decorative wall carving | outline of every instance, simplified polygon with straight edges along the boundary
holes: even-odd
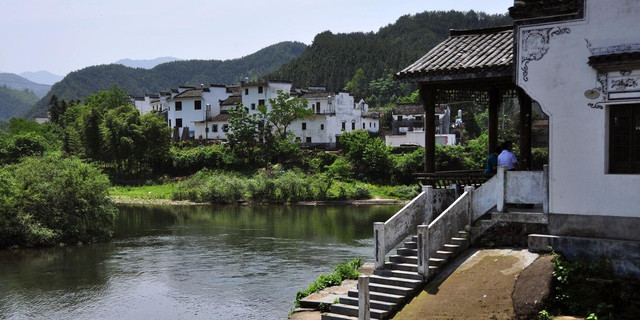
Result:
[[[528,63],[532,61],[537,61],[542,59],[549,49],[551,38],[558,35],[567,34],[571,32],[570,28],[551,27],[553,28],[543,28],[526,30],[522,32],[521,57],[521,68],[524,82],[528,82]]]

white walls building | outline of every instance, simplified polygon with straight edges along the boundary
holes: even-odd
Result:
[[[220,114],[220,101],[225,99],[231,95],[224,85],[212,85],[208,87],[197,88],[189,87],[179,87],[178,93],[167,99],[168,105],[168,125],[172,128],[178,128],[180,136],[185,128],[188,128],[188,134],[190,138],[203,139],[207,137],[209,132],[205,129],[208,127],[208,121],[215,115]]]
[[[308,106],[314,112],[311,116],[305,119],[294,121],[291,125],[289,130],[294,133],[296,140],[306,145],[316,145],[321,144],[331,148],[335,148],[339,136],[344,132],[349,132],[357,130],[366,130],[370,132],[378,132],[379,128],[379,116],[377,112],[369,112],[367,104],[362,100],[356,103],[353,96],[345,92],[336,93],[324,91],[312,91],[304,94],[300,97],[307,100]]]
[[[561,3],[556,8],[567,8],[563,14],[549,10],[531,11],[527,2],[517,3],[512,12],[516,25],[517,56],[515,60],[516,82],[549,116],[549,146],[550,150],[549,185],[550,232],[557,234],[640,240],[640,168],[640,35],[637,31],[640,27],[640,6],[637,0],[598,1],[587,0]],[[568,7],[577,2],[576,8]]]

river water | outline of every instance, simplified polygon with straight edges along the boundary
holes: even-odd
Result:
[[[336,264],[360,256],[367,262],[373,259],[372,231],[374,222],[387,220],[400,206],[342,206],[338,207],[280,206],[226,207],[198,206],[121,206],[114,237],[109,243],[63,248],[0,251],[0,319],[285,319],[293,305],[296,292],[303,290],[320,274],[330,273]]]

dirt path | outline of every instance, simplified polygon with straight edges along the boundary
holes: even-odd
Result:
[[[493,250],[470,251],[470,255],[458,260],[459,267],[451,273],[456,264],[450,266],[443,272],[415,298],[398,313],[394,318],[399,320],[424,319],[511,319],[515,317],[512,295],[518,275],[539,256],[529,252],[525,249],[498,249]]]

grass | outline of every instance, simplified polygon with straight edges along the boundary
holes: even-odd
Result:
[[[321,274],[306,290],[298,292],[296,296],[295,305],[298,308],[300,300],[314,293],[331,286],[337,286],[341,284],[343,280],[350,279],[357,279],[360,274],[357,270],[364,264],[360,258],[356,258],[354,259],[337,265],[332,273],[327,275]]]
[[[160,184],[137,186],[112,186],[110,189],[110,195],[114,198],[127,199],[134,200],[132,199],[147,200],[171,200],[171,195],[178,185],[177,182],[165,182]]]
[[[403,200],[410,200],[417,196],[419,192],[417,186],[381,186],[358,181],[350,182],[346,182],[335,180],[333,181],[325,199],[309,199],[312,200],[335,200],[358,199],[380,199]],[[110,189],[110,194],[112,198],[130,201],[171,200],[176,198],[175,192],[180,186],[179,182],[166,180],[161,182],[149,183],[138,186],[112,186]],[[192,186],[184,183],[192,179],[183,180],[182,190],[187,193],[195,190],[196,186]],[[211,199],[190,199],[191,201],[200,202],[210,202]],[[250,191],[246,190],[243,196],[248,199],[252,197]],[[247,179],[241,179],[243,181],[248,183]],[[255,179],[261,179],[257,175]],[[303,182],[309,181],[305,179]]]

